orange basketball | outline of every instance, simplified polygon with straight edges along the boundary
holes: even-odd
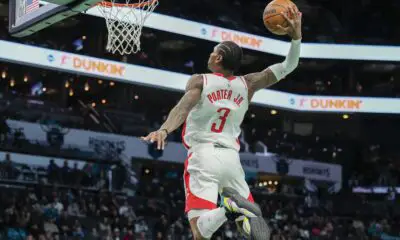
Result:
[[[295,6],[295,4],[289,0],[272,0],[266,7],[263,14],[263,18],[264,24],[268,30],[277,35],[285,35],[285,33],[280,30],[277,26],[277,25],[281,25],[283,27],[287,27],[288,23],[285,18],[281,15],[281,12],[288,12],[288,7]]]

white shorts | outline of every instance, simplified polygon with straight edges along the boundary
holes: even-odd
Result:
[[[197,210],[206,210],[215,209],[217,204],[218,196],[224,187],[231,187],[238,191],[242,196],[254,202],[247,184],[245,180],[245,174],[240,162],[239,153],[235,150],[226,148],[216,147],[210,143],[205,144],[199,144],[193,147],[189,151],[189,156],[185,162],[184,177],[185,190],[186,198],[185,211],[188,215],[189,219],[196,217],[202,212]],[[190,210],[194,210],[190,214]]]

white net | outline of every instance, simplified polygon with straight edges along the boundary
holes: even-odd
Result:
[[[108,29],[107,51],[114,53],[118,53],[122,55],[140,52],[140,37],[144,23],[148,17],[154,10],[158,4],[158,0],[123,0],[125,3],[116,2],[116,0],[112,0],[108,2],[101,2],[98,7],[106,20],[107,29]]]

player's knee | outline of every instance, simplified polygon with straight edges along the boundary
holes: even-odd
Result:
[[[190,224],[193,236],[193,239],[196,240],[205,240],[207,239],[203,237],[200,232],[197,225],[197,221],[199,217],[195,217],[195,218],[190,219]]]

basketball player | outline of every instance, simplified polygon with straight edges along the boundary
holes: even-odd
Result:
[[[253,219],[263,220],[260,209],[254,202],[245,179],[238,152],[240,147],[238,139],[241,131],[240,127],[251,100],[255,92],[268,87],[285,77],[297,67],[299,61],[301,37],[301,13],[293,7],[290,11],[291,20],[288,13],[282,13],[290,25],[286,28],[277,26],[286,32],[292,39],[289,53],[283,62],[271,66],[262,71],[241,76],[234,75],[240,66],[242,55],[242,49],[233,42],[228,41],[218,44],[210,55],[208,62],[208,68],[214,73],[210,74],[193,75],[189,80],[186,87],[186,92],[179,102],[171,111],[167,119],[160,129],[141,139],[150,142],[156,142],[158,149],[164,149],[165,141],[168,135],[179,127],[186,121],[182,134],[184,144],[188,149],[188,158],[185,162],[185,170],[184,177],[186,196],[186,204],[185,208],[195,240],[209,239],[227,219],[232,214],[236,214],[237,220],[243,220],[242,231],[249,237],[256,240],[269,239],[268,229],[261,229],[255,226],[264,226],[268,228],[266,224],[250,224],[257,222]],[[222,196],[222,207],[216,207],[219,192]]]

